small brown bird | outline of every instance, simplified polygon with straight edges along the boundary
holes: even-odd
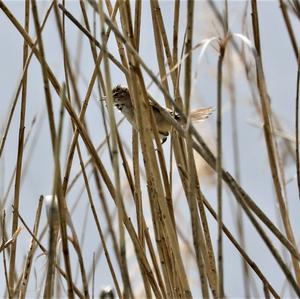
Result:
[[[112,89],[112,93],[115,107],[123,113],[126,118],[131,124],[132,126],[136,127],[135,124],[134,108],[128,88],[118,85]],[[173,111],[169,109],[161,107],[157,105],[151,100],[151,96],[149,94],[149,101],[153,111],[157,126],[159,135],[161,139],[162,144],[166,141],[170,131],[172,127],[170,123],[166,120],[161,111],[164,110],[168,112],[172,117],[180,123],[182,122],[180,115]],[[191,118],[192,122],[202,121],[209,117],[214,110],[212,107],[210,107],[197,109],[191,112]],[[106,101],[106,96],[101,99]]]

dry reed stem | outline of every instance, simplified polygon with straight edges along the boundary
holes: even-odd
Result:
[[[205,212],[202,203],[199,206],[204,233],[206,243],[200,242],[204,244],[202,251],[204,255],[204,262],[208,264],[206,264],[208,278],[213,295],[215,298],[217,291],[217,285],[216,287],[217,279],[217,275],[216,270],[211,241],[208,228],[207,223]],[[183,144],[181,139],[180,147],[179,151],[181,151],[181,158],[179,158],[177,151],[178,151],[177,147],[178,146],[174,147],[174,151],[177,161],[178,167],[180,170],[182,166],[187,163],[180,159],[185,158],[185,150],[182,146]],[[181,54],[181,58],[179,63],[170,71],[171,73],[179,67],[178,78],[180,73],[180,66],[183,61],[189,57],[191,53],[197,46],[194,47],[187,52],[183,59],[183,54],[184,46]],[[181,100],[177,85],[178,81],[177,80],[175,87],[175,92],[176,96],[175,101],[181,102]],[[188,144],[188,149],[192,148],[191,142],[189,146]],[[191,158],[187,160],[191,163]],[[183,187],[187,190],[184,183]],[[199,182],[197,182],[197,186],[199,186]],[[190,152],[189,156],[190,155],[194,159]],[[207,248],[204,247],[207,246]]]
[[[285,24],[287,29],[294,53],[296,58],[298,58],[299,53],[298,50],[297,41],[291,23],[288,13],[287,8],[287,6],[285,2],[281,0],[279,0],[280,4],[280,7]]]
[[[187,135],[187,152],[188,158],[187,171],[188,175],[187,192],[187,198],[189,205],[191,217],[191,221],[193,236],[194,249],[196,254],[197,259],[197,264],[200,277],[202,292],[204,298],[209,298],[208,285],[208,281],[211,287],[214,298],[216,298],[216,281],[212,280],[211,271],[209,267],[207,255],[207,250],[200,222],[196,199],[196,170],[194,158],[193,153],[193,149],[191,145],[191,136]]]
[[[92,298],[96,297],[95,296],[94,288],[95,284],[94,281],[95,283],[95,253],[93,253],[93,268],[92,266],[93,271],[92,274],[93,272],[92,281]]]
[[[11,238],[10,239],[6,241],[2,240],[2,243],[0,247],[0,252],[6,250],[4,249],[9,248],[10,245],[16,241],[17,237],[21,230],[20,226],[13,234]],[[4,239],[5,238],[5,234],[3,234]],[[3,217],[3,221],[5,220]]]
[[[141,19],[142,5],[142,1],[136,1],[135,6],[135,11],[134,24],[134,28],[135,46],[136,50],[139,51],[140,37]]]
[[[153,29],[155,39],[157,59],[158,60],[159,70],[160,76],[162,80],[164,88],[169,91],[168,83],[167,80],[163,80],[163,78],[166,78],[166,72],[164,58],[162,40],[162,36],[160,31],[162,28],[163,24],[159,27],[158,21],[159,15],[160,10],[157,2],[153,1],[151,3],[151,12],[153,25],[154,31]],[[155,137],[156,142],[158,150],[158,155],[164,186],[166,199],[169,207],[169,212],[175,229],[175,219],[174,212],[171,195],[170,185],[168,179],[165,159],[164,158],[161,143],[158,137],[158,130],[152,114],[151,112],[151,126],[154,127]],[[167,99],[165,99],[166,105],[169,106]]]
[[[5,251],[6,250],[2,250],[2,248],[5,249],[5,244],[11,245],[10,244],[10,240],[6,241],[5,232],[6,231],[5,224],[5,219],[6,217],[5,210],[3,210],[2,223],[1,222],[2,234],[2,239],[1,250],[0,252],[3,251],[3,258],[4,272],[6,287],[8,295],[8,298],[10,299],[12,298],[10,290],[8,275],[6,258]]]
[[[200,276],[200,282],[203,298],[209,298],[208,281],[211,277],[211,275],[205,275],[210,273],[210,269],[207,269],[208,264],[205,264],[206,258],[206,247],[204,241],[203,233],[200,224],[199,216],[197,208],[195,183],[196,171],[195,162],[194,160],[192,144],[192,137],[189,129],[190,121],[189,117],[190,113],[191,86],[192,82],[191,78],[192,74],[192,56],[188,55],[185,61],[184,86],[184,112],[188,119],[186,126],[187,156],[188,161],[187,166],[188,181],[187,190],[187,198],[190,210],[194,247],[197,259],[198,272]],[[185,46],[184,50],[185,54],[190,53],[192,48],[193,29],[194,11],[194,1],[187,1],[187,14],[186,18],[187,20],[186,33]],[[215,297],[216,285],[211,284],[214,297]]]
[[[156,124],[154,118],[152,111],[150,111],[151,123],[152,130],[154,134],[155,143],[157,148],[157,154],[159,162],[162,178],[163,183],[165,191],[165,199],[167,203],[172,223],[174,230],[176,230],[175,225],[174,212],[173,205],[169,188],[165,161],[162,152],[163,152],[161,142],[158,136],[158,129]],[[173,269],[174,265],[165,247],[170,246],[162,242],[164,238],[162,233],[160,237],[161,239],[161,247],[159,248],[162,252],[164,260],[163,267],[167,291],[168,296],[176,297],[176,293],[174,289],[177,283],[176,280],[177,279],[174,275]],[[162,229],[158,227],[162,224],[160,222],[156,223],[154,218],[153,216],[154,225],[157,225],[158,234]],[[157,217],[161,217],[159,215],[160,212],[159,209],[153,211],[157,213]]]
[[[190,107],[191,85],[191,76],[192,56],[190,55],[189,54],[185,62],[184,89],[184,111],[186,116],[188,117],[190,113]],[[185,45],[185,54],[191,53],[190,52],[192,48],[193,27],[194,13],[194,1],[188,1],[187,4],[187,23]]]
[[[218,210],[218,273],[219,277],[218,282],[218,298],[224,298],[224,285],[223,254],[223,237],[222,233],[223,211],[223,198],[222,175],[222,159],[223,155],[222,140],[222,91],[223,63],[227,41],[227,36],[220,43],[220,50],[218,61],[217,89],[217,159],[216,163],[217,181],[217,188]]]
[[[20,285],[18,298],[20,299],[24,299],[26,296],[26,292],[28,285],[30,275],[32,267],[33,256],[36,250],[37,246],[36,242],[35,241],[32,237],[29,249],[24,263],[24,267],[22,272],[21,281]],[[39,200],[38,206],[36,211],[34,225],[33,233],[35,236],[37,235],[40,221],[41,212],[43,204],[43,197],[41,196]]]
[[[100,259],[104,250],[102,246],[102,244],[98,244],[97,250],[94,252],[96,252],[95,257],[95,265],[96,267]],[[88,282],[91,283],[93,274],[93,263],[92,263],[88,272],[87,279],[88,277]],[[103,233],[103,234],[105,241],[107,241],[110,233],[108,228],[107,227]],[[116,213],[116,209],[115,209],[113,214],[112,217],[113,218],[115,218]],[[90,205],[88,202],[88,206]]]
[[[16,165],[9,180],[8,186],[6,191],[4,194],[3,198],[0,203],[0,209],[4,209],[5,206],[9,196],[14,180],[16,172],[17,165]],[[29,129],[25,138],[24,143],[24,149],[25,149],[28,143],[28,141],[34,125],[35,125],[35,118],[34,118],[30,128]],[[28,164],[28,158],[24,164],[24,165],[22,173],[21,182],[23,178],[24,180],[25,173],[26,175],[26,171]]]
[[[81,103],[75,77],[76,77],[75,72],[75,70],[73,73],[69,57],[69,51],[66,44],[65,21],[65,16],[66,15],[62,14],[62,25],[61,23],[58,9],[57,2],[55,2],[54,10],[56,19],[56,21],[62,45],[63,51],[63,59],[64,67],[65,79],[67,94],[67,98],[71,100],[71,96],[70,85],[71,84],[75,102],[76,103],[78,108],[81,106]],[[65,0],[63,0],[63,5],[65,5]]]
[[[155,12],[157,23],[161,37],[163,46],[165,51],[165,54],[168,65],[171,70],[174,65],[174,64],[170,48],[166,31],[163,18],[159,4],[160,3],[156,0],[154,1],[153,1]],[[175,86],[176,79],[176,75],[175,73],[173,78],[171,74],[171,78]],[[168,77],[165,75],[162,80],[162,83]],[[171,106],[168,100],[166,103],[167,107]],[[154,29],[153,27],[154,31],[155,33],[155,27]]]
[[[120,172],[119,167],[117,131],[116,123],[114,113],[110,72],[108,61],[106,43],[107,39],[105,33],[103,8],[101,0],[98,4],[98,10],[100,18],[101,30],[101,35],[103,47],[104,73],[106,84],[107,105],[110,125],[111,129],[112,148],[111,155],[113,169],[115,182],[115,198],[118,211],[119,229],[119,244],[121,268],[120,266],[123,282],[123,292],[122,296],[128,299],[129,295],[133,298],[133,295],[129,277],[127,264],[126,257],[126,253],[125,236],[123,222],[123,214],[122,208],[124,204],[120,189]]]
[[[120,266],[119,247],[117,240],[117,236],[113,228],[112,218],[109,211],[106,197],[105,196],[102,185],[101,186],[99,175],[96,169],[93,172],[95,180],[97,190],[103,210],[106,222],[107,222],[109,232],[111,236],[113,245],[113,249],[115,254],[116,259],[118,260],[118,263]]]
[[[234,173],[235,178],[240,185],[241,182],[241,162],[239,144],[240,142],[239,135],[237,103],[236,90],[234,79],[234,65],[232,57],[228,55],[227,59],[228,67],[229,87],[230,99],[232,107],[231,112],[232,141],[233,147]],[[245,248],[245,238],[244,223],[242,211],[240,205],[236,205],[236,221],[239,238],[240,243],[242,248]],[[251,278],[248,265],[244,260],[242,260],[243,266],[243,280],[245,292],[245,296],[247,299],[250,298],[250,286],[249,282]],[[246,21],[246,12],[243,18],[244,24]]]
[[[82,171],[83,176],[89,201],[95,222],[100,238],[104,251],[107,262],[110,269],[110,274],[111,272],[112,276],[117,292],[118,296],[121,298],[122,296],[119,284],[114,270],[112,264],[109,252],[108,252],[104,235],[101,228],[99,219],[98,218],[95,206],[94,205],[90,188],[87,176],[85,171],[81,152],[79,148],[79,145],[77,145],[78,149],[78,154]]]
[[[146,250],[145,245],[145,239],[147,238],[150,254],[160,289],[162,293],[163,297],[166,297],[166,291],[156,259],[156,257],[152,245],[150,237],[147,230],[146,222],[143,215],[143,208],[141,186],[140,175],[139,152],[139,138],[138,133],[133,127],[132,132],[132,147],[133,167],[134,183],[133,196],[135,201],[136,211],[137,224],[138,236],[141,244],[144,251]],[[135,47],[139,52],[140,38],[141,17],[142,9],[142,1],[136,1],[135,6],[134,31],[135,43]],[[147,298],[152,298],[151,287],[146,274],[144,270],[139,263],[141,269],[142,279],[144,284],[145,292]],[[127,64],[127,60],[125,59],[123,50],[120,43],[117,39],[119,50],[120,56],[123,62]]]
[[[140,173],[139,154],[138,133],[133,127],[132,132],[132,149],[133,167],[134,189],[134,196],[136,208],[137,222],[138,230],[138,234],[142,245],[143,244],[144,244],[145,237],[143,223],[142,221],[143,217],[143,212],[142,195],[141,188]]]
[[[17,230],[18,224],[18,218],[17,214],[19,209],[20,193],[21,178],[22,170],[22,166],[24,146],[25,122],[26,107],[27,85],[27,68],[22,79],[22,92],[21,105],[20,118],[18,138],[18,149],[16,166],[15,185],[14,196],[14,200],[13,204],[16,211],[13,215],[12,226],[12,234]],[[8,278],[9,280],[9,284],[10,294],[14,294],[15,271],[17,243],[16,241],[11,245],[9,268],[9,274]],[[27,1],[25,7],[25,29],[27,33],[29,30],[29,12],[30,10],[29,1]],[[28,55],[28,46],[24,40],[23,49],[23,67],[25,66]]]
[[[180,6],[180,2],[179,0],[175,0],[174,7],[174,17],[173,28],[173,32],[172,55],[173,63],[175,66],[178,60],[178,34],[179,24]],[[175,77],[177,77],[177,75],[175,72]]]
[[[296,113],[295,120],[295,129],[296,151],[296,168],[297,178],[298,194],[299,200],[300,198],[300,170],[299,151],[299,99],[300,71],[300,56],[298,51],[298,61],[297,78],[296,94],[295,115]]]
[[[215,259],[212,241],[211,237],[208,223],[204,206],[204,203],[202,199],[202,195],[199,182],[197,178],[196,179],[197,201],[198,205],[199,213],[203,229],[204,236],[205,238],[205,243],[207,252],[208,253],[204,252],[204,257],[205,257],[204,261],[207,265],[208,273],[208,277],[213,295],[216,296],[217,294],[217,288],[218,276]]]

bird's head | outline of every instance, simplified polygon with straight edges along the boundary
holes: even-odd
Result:
[[[114,99],[114,104],[116,107],[117,108],[122,111],[123,107],[126,105],[127,107],[132,106],[132,104],[130,94],[128,88],[120,85],[118,85],[114,87],[112,91],[113,101]],[[107,96],[105,96],[101,98],[105,101],[107,100]]]

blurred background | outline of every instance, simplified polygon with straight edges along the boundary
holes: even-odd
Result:
[[[234,38],[235,45],[245,56],[244,62],[230,41],[226,50],[223,72],[222,114],[223,128],[223,165],[279,229],[285,234],[273,184],[259,109],[260,103],[256,80],[255,62],[249,48],[238,38]],[[277,144],[281,175],[289,217],[297,244],[299,244],[299,198],[296,175],[295,148],[295,120],[297,61],[278,1],[257,1],[260,31],[262,60],[266,84],[274,119],[274,138]],[[25,124],[25,141],[20,191],[20,214],[31,229],[34,225],[35,213],[40,195],[52,194],[55,162],[53,157],[41,66],[34,55],[28,67],[27,98]],[[94,293],[97,298],[104,286],[114,287],[92,214],[82,176],[79,176],[67,193],[66,200],[79,238],[91,290],[94,263]],[[243,222],[243,247],[281,297],[289,298],[297,297],[279,266],[225,184],[223,184],[223,222],[240,243],[242,238],[237,228],[237,221]],[[5,13],[0,10],[0,134],[2,142],[10,113],[23,70],[23,38]],[[193,109],[209,106],[217,107],[217,67],[219,52],[217,42],[212,42],[204,52],[200,46],[192,51],[192,80],[191,105]],[[21,101],[19,96],[15,106],[6,140],[0,158],[0,195],[1,213],[6,212],[6,231],[11,237],[12,207],[14,198],[15,172],[17,158]],[[223,239],[224,269],[224,292],[228,298],[240,298],[250,294],[252,298],[265,297],[262,284],[252,270],[246,275],[240,254],[225,235]],[[184,265],[194,299],[202,296],[193,250],[193,243],[189,212],[178,174],[174,167],[172,194],[177,224],[180,228],[179,241]],[[84,100],[90,79],[95,66],[88,38],[66,17],[65,24],[66,42],[80,100]],[[216,13],[224,16],[225,6],[224,1],[195,1],[193,47],[212,37],[222,38],[225,32]],[[90,138],[95,146],[104,143],[98,154],[113,180],[113,171],[107,147],[97,84],[94,85],[85,118]],[[46,60],[60,84],[65,83],[65,76],[62,46],[54,13],[51,11],[42,33]],[[142,1],[140,43],[139,54],[155,75],[159,74],[149,1]],[[228,25],[230,32],[242,34],[253,41],[251,14],[251,3],[247,1],[228,1]],[[38,297],[42,294],[47,267],[47,258],[38,249],[34,257],[27,293],[27,297]],[[201,157],[195,154],[199,179],[202,191],[212,206],[217,209],[216,175]],[[145,295],[134,248],[127,233],[125,233],[129,273],[136,298],[141,298]],[[216,155],[217,112],[207,120],[194,126]],[[32,238],[20,222],[22,229],[17,239],[16,272],[19,277]],[[65,169],[67,156],[73,132],[69,117],[66,111],[64,116],[60,159],[62,175]],[[159,1],[168,39],[172,42],[174,12],[174,1]],[[126,120],[119,125],[119,131],[128,161],[132,169],[132,127]],[[128,214],[135,224],[135,210],[128,182],[120,161],[121,189]],[[178,40],[179,56],[182,50],[186,26],[186,1],[180,1]],[[100,19],[90,2],[85,1],[86,11],[96,38],[101,42]],[[108,251],[112,252],[113,245],[100,200],[95,199],[95,205],[102,228],[107,238]],[[153,231],[146,182],[141,174],[145,220],[152,237]],[[6,5],[17,20],[24,26],[24,1],[4,1]],[[144,71],[144,79],[150,94],[164,107],[163,95]],[[126,76],[110,61],[110,73],[113,87],[118,84],[126,85]],[[83,25],[83,17],[78,1],[65,1],[65,8]],[[300,32],[299,19],[292,8],[291,2],[287,1],[287,9],[295,36],[299,37]],[[118,230],[118,219],[115,205],[104,187],[107,204],[114,228]],[[291,270],[291,257],[275,237],[266,229],[270,238]],[[61,100],[50,86],[56,127],[59,123]],[[212,242],[217,256],[217,223],[211,215],[207,214]],[[72,247],[70,254],[74,281],[81,285],[79,270],[76,255]],[[80,171],[79,154],[75,153],[71,171],[69,185]],[[37,5],[40,23],[52,2],[38,0]],[[7,296],[3,261],[0,265],[0,296]],[[106,47],[120,61],[115,38],[110,37]],[[92,174],[92,168],[90,164],[86,169],[90,180],[91,190],[96,198],[97,190]],[[48,220],[44,204],[42,211],[40,230],[47,225]],[[36,37],[33,19],[30,15],[29,34],[34,41]],[[170,139],[163,146],[169,170]],[[89,153],[79,137],[84,162],[90,158]],[[47,229],[40,242],[48,249],[49,236]],[[57,284],[63,286],[62,296],[66,298],[65,281],[60,280]],[[183,96],[184,81],[182,76],[179,85]],[[122,120],[122,114],[116,111],[116,121]],[[121,280],[121,273],[116,266],[117,278]],[[116,259],[112,253],[112,263],[116,265]],[[134,12],[135,2],[131,2],[131,7]],[[64,266],[62,255],[59,263]],[[141,172],[144,166],[140,158]],[[120,27],[119,14],[116,20]]]

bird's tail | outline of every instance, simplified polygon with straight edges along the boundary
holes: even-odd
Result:
[[[197,109],[191,112],[191,118],[192,122],[196,122],[205,120],[206,119],[211,115],[214,110],[214,108],[212,107],[206,107],[208,108],[203,108]]]

